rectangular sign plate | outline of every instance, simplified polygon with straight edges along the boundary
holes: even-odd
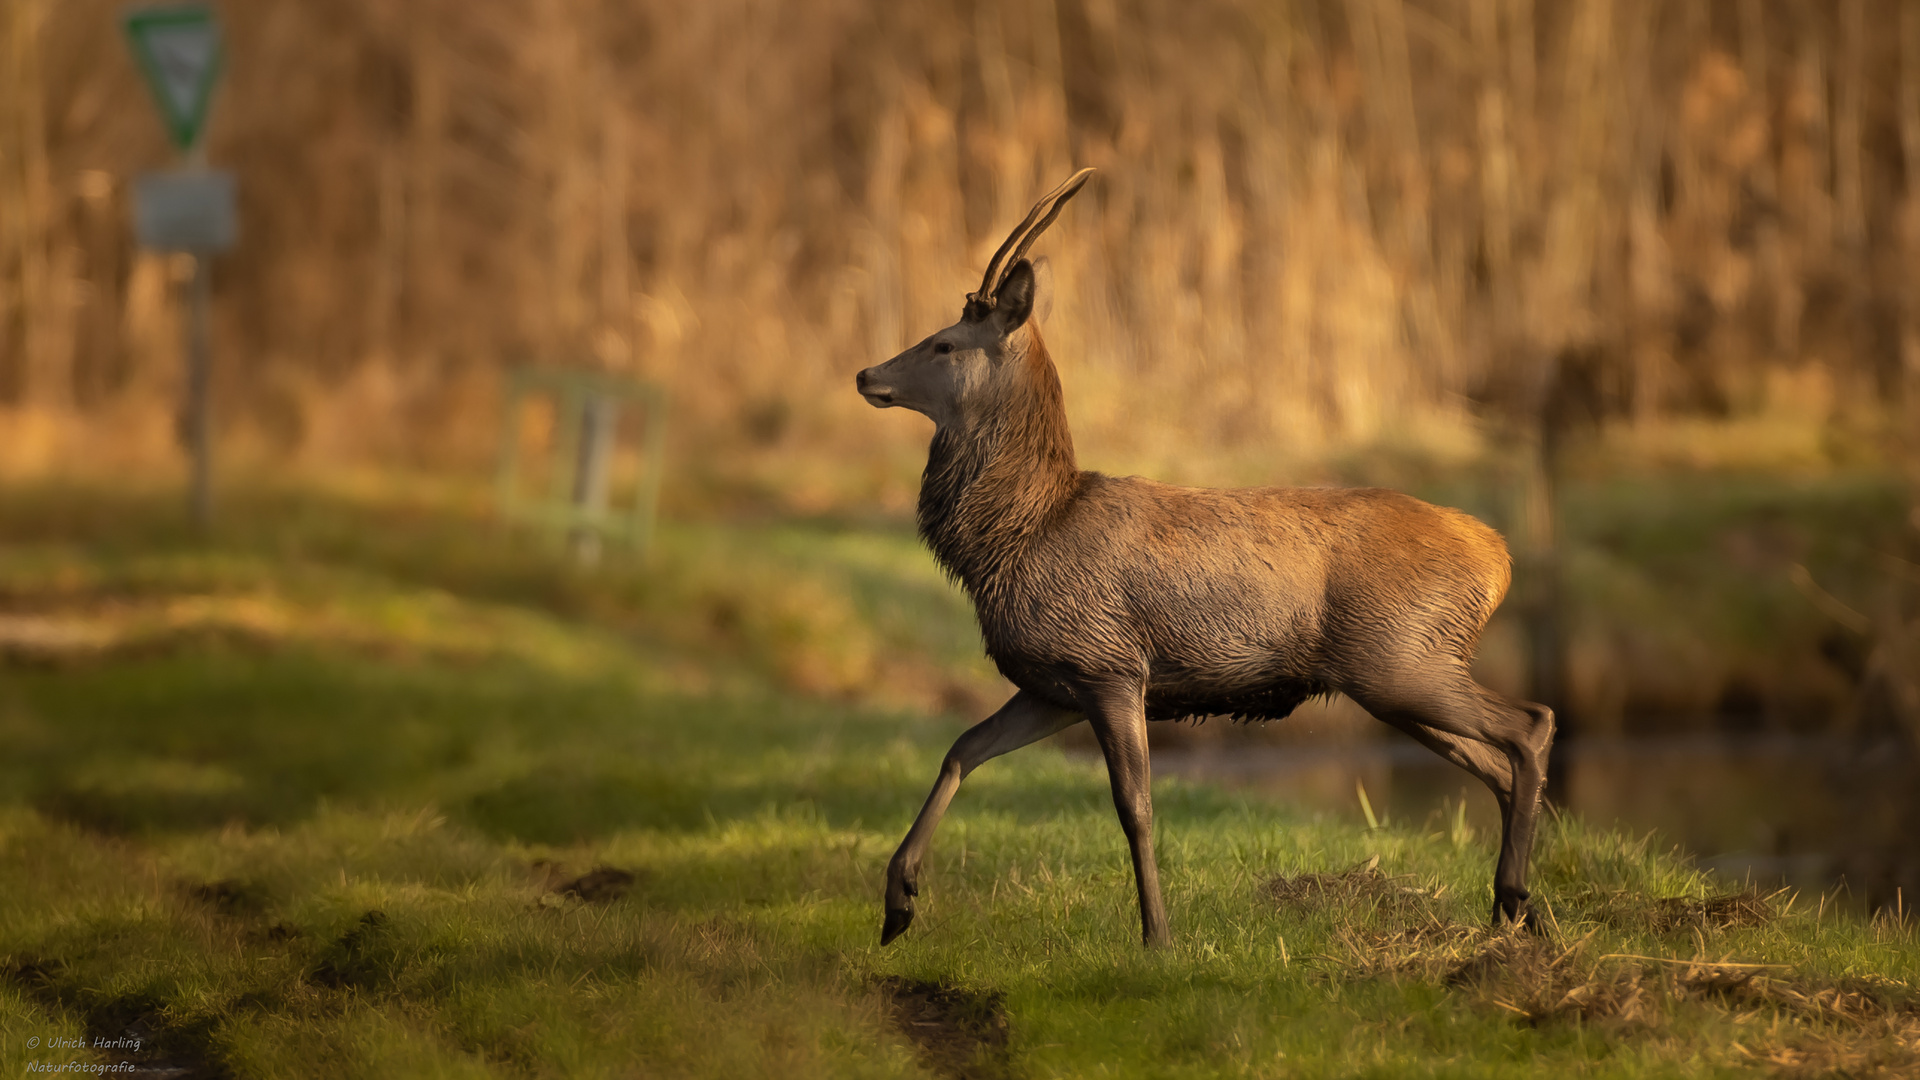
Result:
[[[136,237],[144,248],[167,251],[218,252],[234,247],[238,232],[234,175],[224,171],[144,173],[136,179],[134,194]]]

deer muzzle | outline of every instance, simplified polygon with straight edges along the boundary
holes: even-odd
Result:
[[[877,374],[879,368],[869,368],[860,371],[856,377],[856,388],[871,405],[877,408],[892,407],[895,403],[895,390],[882,375]]]

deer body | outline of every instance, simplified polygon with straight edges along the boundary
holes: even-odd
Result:
[[[1440,662],[1469,663],[1481,627],[1507,589],[1505,547],[1491,530],[1472,519],[1390,491],[1290,489],[1207,491],[1086,473],[1076,494],[1017,563],[981,580],[961,575],[975,603],[989,655],[1014,685],[1065,707],[1079,707],[1074,688],[1099,675],[1121,675],[1142,681],[1149,721],[1214,715],[1260,720],[1283,719],[1309,697],[1336,692],[1364,694],[1370,678],[1409,653]]]
[[[1168,938],[1152,846],[1146,722],[1209,714],[1279,720],[1311,696],[1340,692],[1479,777],[1500,801],[1505,829],[1495,884],[1495,918],[1526,918],[1526,866],[1554,721],[1545,707],[1506,700],[1475,684],[1469,671],[1478,636],[1510,584],[1509,556],[1497,533],[1465,514],[1380,489],[1193,489],[1078,470],[1056,373],[1039,332],[1051,292],[1045,264],[1026,261],[1025,248],[1085,179],[1085,170],[1042,202],[1002,248],[960,322],[858,377],[859,390],[877,407],[902,405],[930,415],[936,425],[918,508],[920,535],[972,599],[989,655],[1020,693],[957,741],[921,814],[889,866],[883,944],[911,923],[920,861],[961,779],[982,762],[1087,719],[1108,762],[1117,811],[1132,850],[1146,941]],[[1002,281],[994,277],[1002,255],[1023,237]]]

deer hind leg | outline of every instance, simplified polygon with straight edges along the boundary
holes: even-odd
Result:
[[[1365,691],[1356,699],[1379,719],[1399,728],[1482,781],[1493,793],[1501,810],[1503,833],[1494,882],[1494,922],[1517,921],[1538,929],[1529,909],[1528,872],[1555,724],[1551,710],[1538,704],[1509,700],[1481,686],[1463,674],[1434,687],[1400,687]]]
[[[1507,699],[1475,684],[1474,688],[1482,699],[1488,712],[1510,717],[1517,712],[1525,726],[1525,735],[1516,746],[1504,747],[1513,761],[1513,795],[1506,811],[1501,850],[1495,876],[1495,922],[1505,919],[1524,923],[1535,932],[1543,929],[1529,909],[1526,883],[1547,776],[1547,766],[1556,727],[1553,712],[1544,705]]]
[[[885,916],[881,940],[883,947],[904,932],[913,921],[918,872],[936,829],[964,777],[984,762],[1035,742],[1079,722],[1083,717],[1078,713],[1059,708],[1021,691],[988,718],[962,734],[946,755],[937,779],[923,807],[889,864],[885,894]]]

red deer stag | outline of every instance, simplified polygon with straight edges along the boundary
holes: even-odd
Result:
[[[1388,490],[1312,488],[1194,489],[1079,470],[1064,411],[1061,385],[1039,331],[1051,307],[1048,263],[1026,253],[1093,171],[1085,168],[1040,201],[997,251],[957,322],[857,377],[857,389],[873,406],[915,409],[935,423],[917,511],[919,534],[973,602],[988,653],[1019,692],[953,743],[924,807],[888,867],[882,944],[896,939],[912,922],[919,870],[936,827],[964,777],[983,763],[1087,719],[1103,752],[1121,825],[1130,847],[1146,944],[1169,940],[1152,839],[1147,721],[1211,715],[1278,720],[1315,695],[1341,693],[1481,780],[1500,803],[1504,830],[1494,881],[1494,919],[1528,920],[1527,872],[1555,720],[1546,706],[1507,699],[1477,684],[1469,670],[1480,633],[1510,585],[1510,559],[1500,535],[1472,517]]]

